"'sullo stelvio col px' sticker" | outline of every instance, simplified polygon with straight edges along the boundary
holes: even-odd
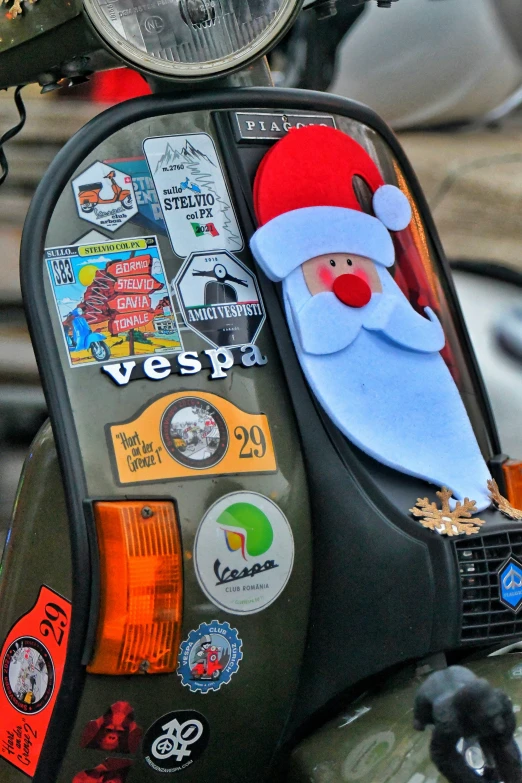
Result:
[[[294,543],[291,528],[285,516],[276,504],[262,495],[252,492],[242,491],[225,495],[207,511],[197,531],[194,549],[194,560],[197,577],[201,588],[213,603],[232,614],[252,614],[264,609],[274,602],[285,588],[292,571],[294,555]]]
[[[201,623],[198,629],[190,632],[187,639],[181,643],[179,656],[178,673],[184,686],[188,687],[194,692],[206,693],[220,689],[222,685],[228,684],[234,674],[238,671],[239,663],[243,656],[241,651],[242,643],[238,636],[238,632],[226,622],[222,623],[215,620],[210,623]]]

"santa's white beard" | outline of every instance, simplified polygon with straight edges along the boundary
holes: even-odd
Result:
[[[378,269],[383,288],[382,294],[373,294],[370,303],[361,309],[344,306],[331,292],[310,296],[299,267],[285,279],[283,286],[287,318],[302,369],[317,399],[333,422],[355,445],[380,462],[399,471],[451,489],[454,497],[461,500],[466,497],[476,501],[478,511],[491,505],[486,483],[490,477],[458,390],[439,351],[444,345],[443,331],[434,314],[427,308],[428,319],[415,312],[386,269]]]

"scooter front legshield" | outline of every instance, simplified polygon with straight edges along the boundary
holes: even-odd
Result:
[[[404,238],[403,257],[414,247],[451,346],[449,357],[485,456],[498,452],[494,430],[435,232],[417,183],[397,142],[381,120],[365,107],[318,93],[255,89],[203,94],[180,100],[153,96],[122,104],[97,117],[66,145],[41,182],[26,222],[21,258],[24,301],[47,401],[63,480],[69,539],[43,568],[25,569],[24,506],[41,502],[27,477],[22,487],[1,585],[0,614],[5,696],[10,722],[0,726],[0,764],[7,783],[19,783],[29,771],[36,783],[152,782],[161,774],[178,772],[188,781],[271,780],[276,749],[314,712],[359,680],[396,663],[462,644],[460,621],[462,604],[456,551],[449,541],[421,527],[406,510],[428,491],[424,482],[384,467],[349,444],[325,419],[301,374],[276,289],[256,266],[247,246],[254,229],[251,182],[270,146],[293,125],[328,124],[352,136],[378,161],[388,181],[404,186],[416,210],[415,232]],[[134,191],[130,204],[110,202],[110,185],[92,211],[81,210],[80,188],[101,182],[113,170],[121,188]],[[65,512],[37,511],[39,543],[65,531]],[[15,737],[34,730],[37,716],[39,740],[28,746],[29,764],[19,759]],[[38,445],[39,480],[46,488],[57,474]],[[174,608],[173,583],[183,590],[182,619]],[[19,696],[5,693],[10,670]],[[40,668],[32,684],[27,659]],[[492,529],[504,533],[501,522],[487,519]],[[23,591],[13,568],[26,574]],[[311,511],[314,519],[314,561],[312,565]],[[160,637],[169,621],[178,629]]]

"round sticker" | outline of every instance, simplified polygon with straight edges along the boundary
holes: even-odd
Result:
[[[208,722],[201,713],[191,710],[183,710],[169,713],[156,721],[146,732],[143,742],[143,753],[147,764],[157,772],[166,773],[172,773],[180,771],[190,766],[202,755],[208,744],[210,731]]]
[[[192,469],[204,469],[212,467],[220,462],[227,452],[229,440],[227,427],[224,418],[216,408],[205,400],[195,397],[184,397],[174,401],[164,412],[161,422],[161,435],[164,446],[170,455],[179,463]]]
[[[216,605],[233,614],[252,614],[265,608],[275,601],[287,584],[293,567],[294,545],[291,528],[285,516],[275,503],[260,494],[245,491],[228,494],[215,503],[206,513],[197,531],[194,549],[194,560],[197,577],[202,590]]]
[[[43,710],[50,700],[53,692],[55,676],[54,667],[50,654],[41,642],[31,637],[23,637],[14,641],[7,650],[2,665],[2,672],[3,686],[8,700],[16,710],[29,714],[34,714]]]
[[[183,684],[189,687],[191,691],[205,693],[215,690],[219,690],[222,685],[229,683],[232,676],[239,669],[239,661],[243,658],[241,650],[242,643],[239,638],[237,630],[230,627],[228,623],[220,623],[215,620],[210,623],[202,623],[197,630],[191,631],[186,641],[181,644],[179,657],[178,672]]]

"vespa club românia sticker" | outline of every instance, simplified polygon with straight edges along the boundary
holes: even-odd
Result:
[[[288,520],[276,504],[264,496],[253,492],[242,491],[228,494],[215,503],[206,513],[198,528],[194,548],[194,561],[197,578],[203,591],[213,603],[232,614],[251,614],[263,610],[275,601],[284,589],[292,572],[294,556],[294,540]]]
[[[148,236],[88,244],[50,248],[45,250],[45,258],[71,367],[100,363],[112,360],[153,354],[178,352],[183,349],[175,313],[156,236]]]
[[[209,251],[220,249],[239,251],[243,246],[243,240],[213,140],[207,133],[188,134],[147,138],[143,143],[143,148],[154,183],[173,250],[178,256],[185,257],[196,250]]]
[[[142,748],[145,761],[151,768],[160,773],[172,773],[180,771],[192,765],[204,752],[208,744],[210,733],[208,721],[201,713],[193,710],[179,710],[165,715],[156,721],[147,731],[145,735]]]
[[[207,475],[274,472],[277,468],[271,433],[266,415],[248,413],[218,395],[205,392],[188,392],[184,391],[162,396],[144,407],[136,417],[124,423],[107,425],[106,430],[116,476],[120,484],[141,483]]]
[[[265,311],[256,277],[241,261],[226,251],[219,251],[215,253],[194,253],[184,263],[175,279],[175,284],[184,320],[188,327],[216,347],[235,347],[254,343],[265,320]]]
[[[0,692],[0,755],[9,762],[29,776],[33,776],[36,769],[62,679],[70,624],[71,603],[47,587],[42,586],[36,604],[28,613],[20,618],[8,634],[1,651],[1,664],[2,688]]]
[[[97,161],[72,180],[72,186],[78,215],[85,220],[112,232],[116,231],[138,212],[138,208],[131,176],[103,162]]]
[[[222,686],[229,683],[233,675],[238,671],[239,663],[243,656],[241,651],[242,643],[238,636],[238,632],[226,622],[222,623],[215,620],[210,623],[202,623],[197,630],[191,631],[187,639],[181,644],[179,656],[178,673],[184,686],[188,687],[194,692],[206,693],[219,690]]]

